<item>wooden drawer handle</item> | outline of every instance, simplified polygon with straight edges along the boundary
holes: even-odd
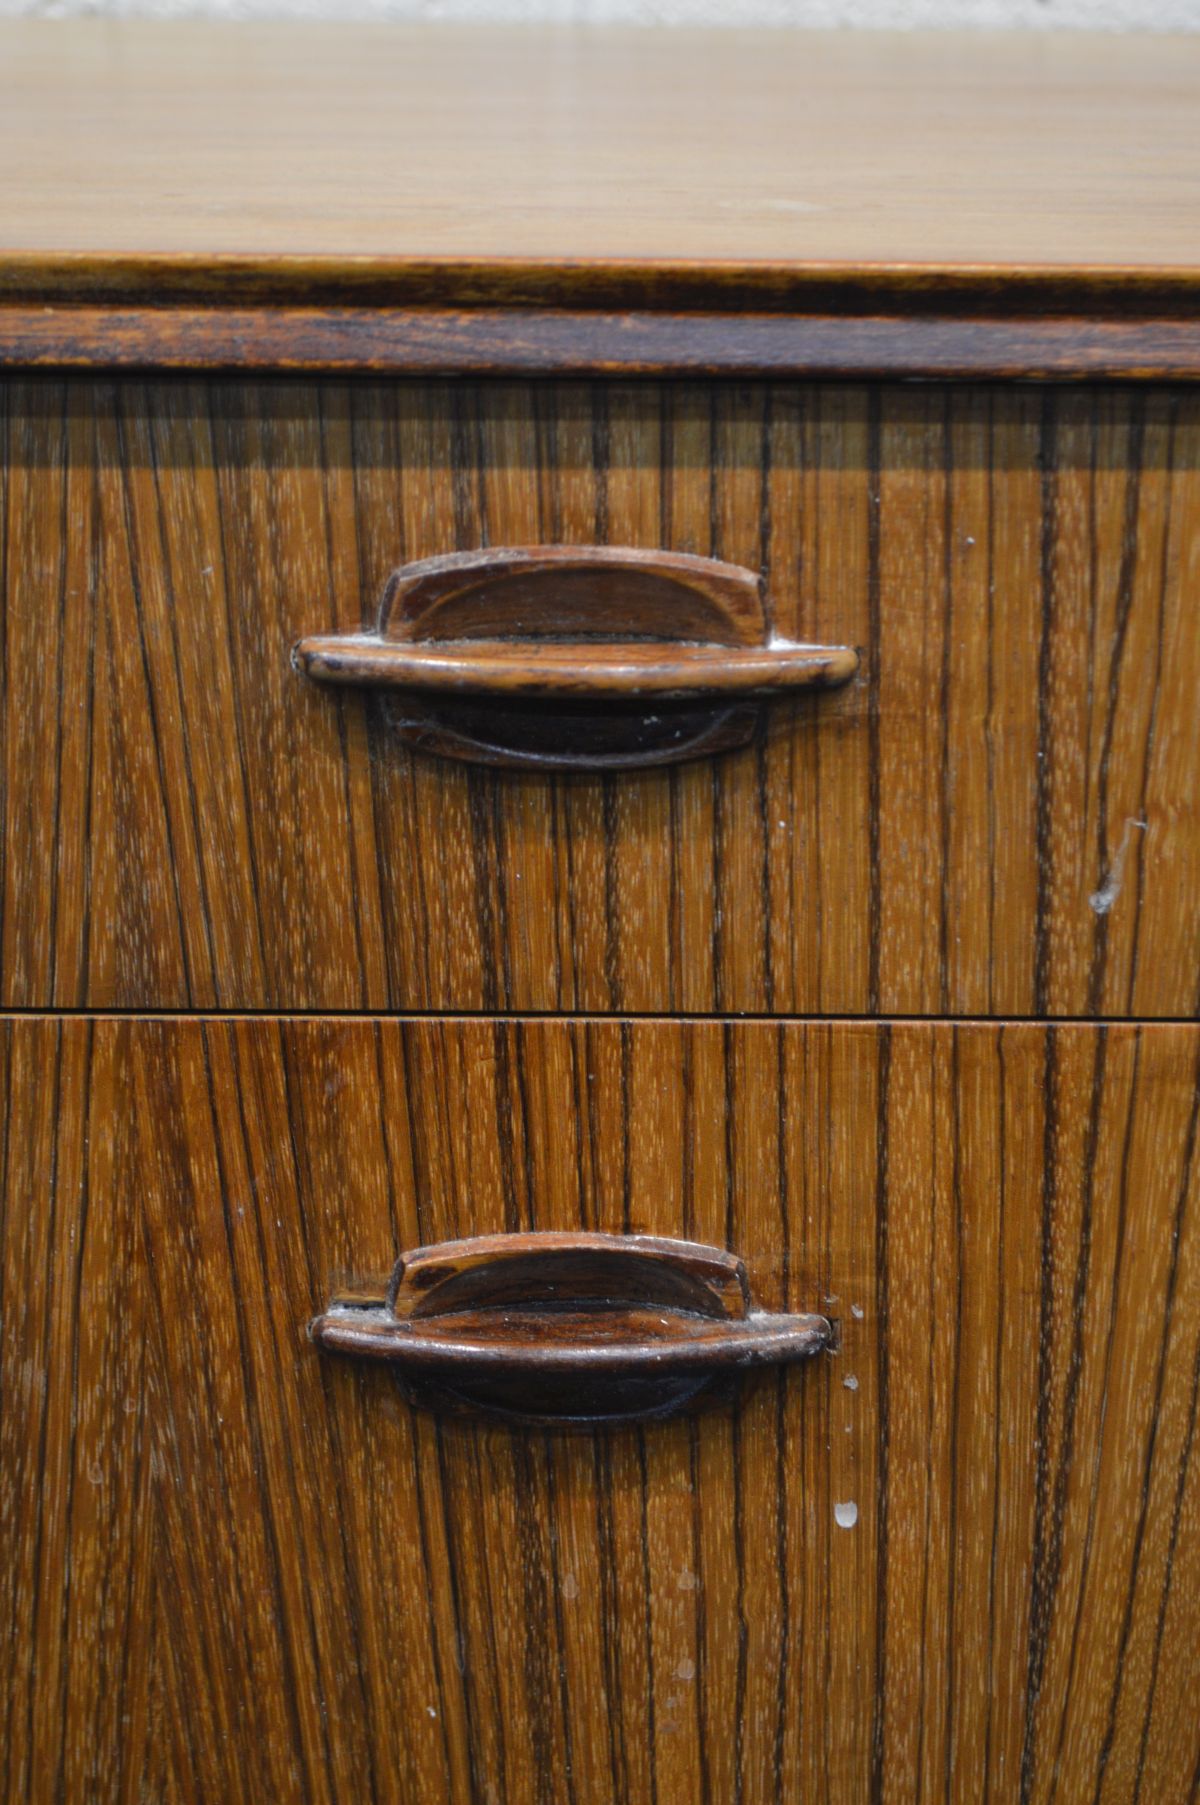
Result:
[[[833,687],[855,675],[859,656],[853,648],[804,645],[769,636],[761,577],[751,571],[700,557],[613,547],[535,547],[455,554],[405,566],[389,579],[373,633],[308,637],[295,646],[294,663],[313,680],[381,688],[394,693],[393,724],[406,739],[428,750],[475,761],[552,768],[604,768],[669,762],[726,748],[753,736],[765,698],[786,692]]]
[[[820,1314],[776,1315],[752,1307],[743,1262],[724,1250],[684,1241],[596,1234],[537,1233],[491,1236],[424,1247],[401,1257],[386,1287],[367,1287],[336,1297],[309,1328],[315,1343],[328,1351],[390,1363],[417,1402],[490,1413],[544,1425],[596,1424],[657,1417],[692,1405],[746,1368],[804,1361],[833,1343],[832,1325]]]

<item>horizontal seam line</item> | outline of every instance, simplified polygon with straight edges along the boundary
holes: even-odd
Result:
[[[264,1021],[397,1022],[422,1021],[644,1023],[758,1023],[768,1025],[886,1026],[925,1023],[996,1027],[1024,1025],[1050,1027],[1200,1027],[1199,1016],[982,1015],[934,1013],[908,1014],[899,1013],[853,1014],[715,1011],[709,1012],[558,1010],[554,1011],[438,1009],[370,1010],[260,1007],[241,1009],[162,1009],[134,1007],[45,1008],[34,1006],[11,1006],[0,1009],[0,1021],[24,1020],[231,1021]]]

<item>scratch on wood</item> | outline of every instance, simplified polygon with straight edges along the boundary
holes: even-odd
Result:
[[[1121,890],[1125,865],[1134,831],[1145,831],[1149,823],[1139,818],[1126,818],[1122,838],[1115,857],[1099,888],[1089,896],[1089,905],[1097,915],[1107,915],[1117,900]]]

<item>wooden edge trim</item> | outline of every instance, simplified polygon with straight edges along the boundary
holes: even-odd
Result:
[[[747,313],[581,312],[556,309],[194,308],[37,307],[0,304],[0,366],[12,369],[233,370],[359,374],[580,376],[647,375],[1085,379],[1200,379],[1200,317],[1088,319]]]
[[[164,306],[405,309],[546,308],[611,311],[746,311],[878,316],[911,314],[1092,317],[1200,317],[1200,264],[1176,266],[878,262],[772,262],[768,260],[391,257],[165,253],[106,254],[0,250],[0,304],[35,307],[87,304],[137,310]]]

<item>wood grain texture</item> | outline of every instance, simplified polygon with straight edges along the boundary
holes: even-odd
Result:
[[[855,281],[846,277],[847,312],[725,313],[726,287],[715,284],[709,313],[579,311],[499,307],[469,310],[364,308],[127,305],[0,304],[0,367],[18,370],[245,371],[420,375],[697,375],[836,377],[1195,380],[1200,376],[1200,318],[1194,301],[1181,290],[1143,297],[1122,287],[1105,302],[1104,289],[1069,301],[1067,313],[1029,313],[1025,290],[999,290],[992,314],[983,314],[971,292],[954,294],[967,317],[949,311],[916,282],[881,297],[897,312],[863,315]],[[801,290],[792,303],[805,309],[812,298]]]
[[[2,389],[3,777],[0,992],[8,1006],[1189,1016],[1200,1007],[1200,646],[1191,615],[1200,580],[1200,402],[1187,391],[709,385],[157,384],[29,381]],[[518,542],[610,543],[711,554],[762,571],[783,636],[865,649],[856,682],[774,722],[765,742],[686,769],[579,778],[469,771],[403,749],[378,704],[312,687],[290,668],[290,647],[306,632],[363,628],[398,560]]]
[[[963,265],[1090,282],[1098,271],[1185,273],[1193,293],[1200,270],[1195,227],[1200,201],[1199,44],[1195,37],[606,30],[405,29],[308,23],[253,24],[6,21],[0,72],[0,164],[23,172],[3,193],[0,248],[11,253],[93,253],[92,282],[149,254],[203,257],[218,280],[220,254],[304,261],[309,272],[353,282],[362,259],[388,260],[401,282],[412,262],[458,261],[491,265],[491,299],[546,258],[558,265],[551,287],[569,294],[580,264],[631,259],[671,277],[696,260],[740,267],[900,266],[912,276],[960,278]]]
[[[620,1802],[1025,1800],[1034,1805],[1187,1805],[1200,1778],[1200,1452],[1200,1181],[1196,1150],[1200,1030],[1184,1026],[189,1020],[24,1020],[0,1034],[3,1328],[0,1433],[0,1776],[9,1801],[89,1798]],[[739,1249],[765,1307],[824,1310],[839,1320],[843,1348],[705,1418],[574,1440],[471,1426],[411,1411],[385,1373],[322,1360],[304,1330],[332,1284],[388,1266],[401,1246],[464,1233],[548,1228],[684,1235]]]

